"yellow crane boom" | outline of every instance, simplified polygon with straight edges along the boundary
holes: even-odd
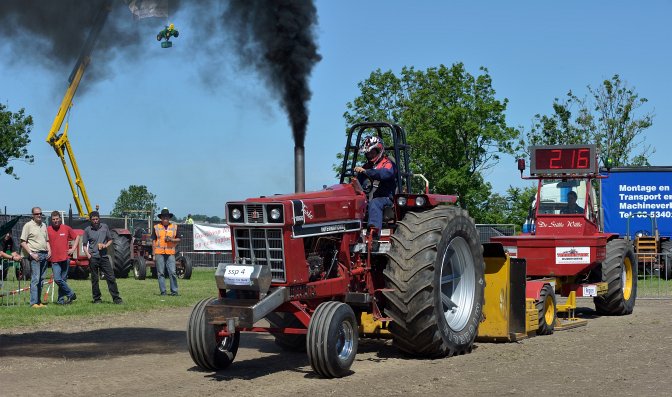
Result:
[[[69,79],[69,85],[61,103],[46,140],[52,147],[60,159],[70,186],[79,216],[88,216],[92,209],[73,151],[68,138],[68,123],[66,120],[62,134],[61,129],[68,113],[72,106],[72,101],[85,71],[90,61],[90,56],[96,41],[104,25],[111,8],[111,2],[104,3],[95,20],[84,47]],[[69,165],[67,160],[71,162],[72,173]]]

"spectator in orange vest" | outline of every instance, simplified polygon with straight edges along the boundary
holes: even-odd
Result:
[[[165,207],[158,216],[161,222],[154,225],[152,236],[153,244],[153,252],[155,261],[160,292],[160,295],[166,295],[165,277],[166,269],[170,280],[170,288],[172,296],[178,296],[178,288],[175,259],[176,246],[180,240],[177,234],[177,225],[170,222],[174,215]]]

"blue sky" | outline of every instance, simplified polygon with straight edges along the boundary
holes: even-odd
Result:
[[[317,39],[322,60],[315,66],[309,83],[314,95],[308,105],[310,112],[306,143],[306,188],[311,191],[336,182],[332,170],[336,154],[344,149],[344,105],[358,95],[357,84],[377,68],[399,72],[404,65],[420,69],[462,61],[473,75],[482,66],[488,67],[498,99],[508,98],[507,120],[510,125],[529,127],[534,113],[550,113],[554,97],[563,97],[569,89],[583,96],[587,84],[594,86],[617,73],[650,102],[642,110],[655,112],[654,125],[646,133],[646,142],[658,148],[651,158],[652,165],[672,165],[667,155],[668,126],[672,125],[672,85],[670,81],[672,26],[669,22],[672,6],[670,1],[627,2],[623,1],[508,2],[488,1],[316,1],[318,14]],[[116,58],[110,66],[115,71],[109,79],[86,86],[86,92],[77,96],[71,113],[69,134],[92,204],[99,204],[103,213],[111,211],[120,190],[132,184],[146,185],[157,197],[157,205],[168,207],[178,216],[194,213],[223,216],[225,201],[293,191],[293,143],[286,115],[260,78],[249,70],[238,68],[235,61],[222,65],[218,85],[204,86],[194,65],[208,60],[195,58],[193,49],[208,38],[190,36],[190,17],[175,14],[171,19],[182,33],[171,50],[161,49],[152,34],[147,37],[143,56],[132,59]],[[46,210],[66,209],[73,200],[59,160],[44,140],[63,96],[70,70],[48,70],[32,63],[8,62],[0,42],[0,100],[14,111],[23,106],[35,119],[29,150],[35,157],[35,164],[13,163],[20,180],[0,175],[0,208],[11,213],[27,213],[34,204]],[[509,185],[523,186],[512,157],[505,157],[485,177],[502,194]]]

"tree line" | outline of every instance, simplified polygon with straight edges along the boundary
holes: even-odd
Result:
[[[488,69],[482,66],[476,75],[469,74],[462,62],[449,66],[441,65],[422,70],[404,66],[399,74],[378,69],[358,84],[359,95],[345,105],[344,118],[347,126],[363,121],[386,121],[398,124],[405,128],[411,149],[412,171],[424,175],[430,180],[433,193],[459,194],[459,204],[468,209],[478,223],[510,223],[519,225],[523,223],[536,188],[532,186],[525,188],[509,187],[505,193],[493,192],[491,184],[485,178],[487,171],[498,164],[502,152],[520,158],[528,158],[528,145],[588,143],[596,144],[601,155],[600,162],[609,160],[612,166],[649,165],[648,158],[655,150],[644,141],[644,132],[652,125],[654,114],[643,110],[648,100],[642,97],[617,74],[595,86],[588,85],[585,96],[581,96],[570,90],[564,97],[554,99],[549,114],[534,114],[530,127],[512,126],[506,121],[507,98],[497,98]],[[18,179],[11,162],[19,161],[31,163],[35,160],[27,151],[33,120],[23,109],[13,112],[0,103],[0,168],[7,174]],[[157,214],[156,196],[143,185],[132,185],[120,192],[112,216],[132,216],[145,213]],[[197,222],[220,223],[226,221],[216,216],[193,214],[192,219]]]

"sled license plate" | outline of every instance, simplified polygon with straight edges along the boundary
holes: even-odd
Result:
[[[595,285],[585,285],[587,286],[583,286],[583,296],[586,297],[593,297],[597,296],[597,286]]]
[[[228,265],[226,269],[224,277],[226,284],[233,285],[252,285],[251,276],[255,267],[251,266]]]

